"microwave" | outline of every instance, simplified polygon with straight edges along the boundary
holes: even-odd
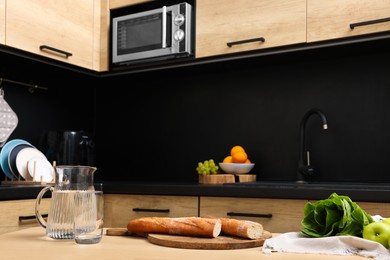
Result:
[[[111,18],[112,26],[112,63],[116,65],[155,60],[161,60],[185,57],[191,56],[194,52],[193,39],[193,23],[192,6],[185,2],[167,6],[163,6],[160,8],[116,16]]]

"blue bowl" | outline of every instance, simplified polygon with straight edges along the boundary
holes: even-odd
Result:
[[[0,166],[4,173],[9,179],[13,180],[17,180],[18,178],[18,176],[16,176],[12,173],[8,163],[9,161],[9,155],[12,149],[16,146],[20,144],[25,144],[33,146],[30,143],[24,140],[20,139],[14,139],[9,141],[2,147],[2,148],[0,152]]]

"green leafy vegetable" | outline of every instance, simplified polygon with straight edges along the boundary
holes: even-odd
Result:
[[[301,223],[302,227],[301,232],[311,237],[321,237],[332,236],[349,235],[362,237],[362,231],[364,226],[374,221],[372,217],[347,196],[342,196],[332,192],[328,199],[320,200],[313,203],[311,202],[306,203],[304,207],[304,217]]]

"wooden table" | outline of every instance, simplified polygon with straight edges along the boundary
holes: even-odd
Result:
[[[13,259],[32,260],[37,259],[42,260],[46,259],[51,260],[65,260],[90,259],[97,260],[104,259],[115,260],[119,259],[132,260],[181,260],[185,259],[210,260],[218,259],[225,260],[260,260],[265,259],[276,260],[274,259],[305,260],[309,259],[322,260],[336,259],[345,260],[363,260],[368,258],[356,256],[338,256],[306,254],[297,254],[281,253],[263,254],[260,247],[246,249],[220,250],[182,249],[161,246],[150,243],[145,238],[124,236],[106,236],[105,234],[100,243],[91,245],[80,245],[75,243],[74,240],[57,240],[46,237],[44,228],[38,227],[34,227],[18,231],[0,235],[0,259]]]

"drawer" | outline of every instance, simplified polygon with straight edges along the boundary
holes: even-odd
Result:
[[[107,194],[105,197],[105,227],[126,227],[129,220],[142,217],[177,217],[198,216],[198,196],[169,196],[147,195],[138,195],[116,194]]]
[[[35,226],[40,226],[35,217],[35,199],[29,199],[27,200],[18,200],[4,201],[0,201],[0,234],[8,232]],[[42,214],[47,214],[49,210],[50,204],[50,198],[46,199],[42,199],[41,202],[40,207]]]
[[[274,199],[252,198],[215,197],[206,197],[200,196],[200,216],[205,216],[224,217],[249,220],[261,223],[265,230],[272,232],[279,233],[299,231],[301,227],[301,221],[303,218],[303,211],[306,200]]]

